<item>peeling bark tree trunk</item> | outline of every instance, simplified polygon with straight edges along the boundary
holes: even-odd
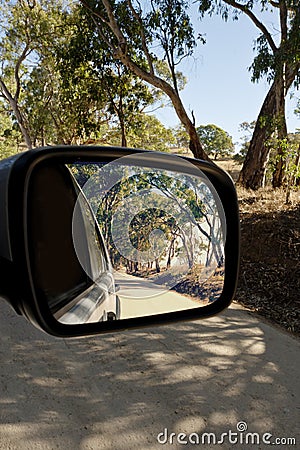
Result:
[[[268,142],[274,131],[274,125],[277,121],[279,125],[278,129],[281,137],[286,133],[286,125],[282,127],[283,119],[285,121],[284,107],[285,97],[299,70],[298,66],[296,67],[287,69],[285,75],[285,80],[279,76],[275,78],[269,90],[261,108],[246,157],[237,182],[247,188],[256,190],[264,186],[266,167],[268,161],[270,150]],[[280,103],[277,99],[281,99]]]
[[[276,97],[277,81],[274,81],[265,99],[259,114],[247,154],[237,182],[247,188],[250,188],[256,190],[263,186],[264,184],[266,168],[269,156],[270,148],[267,143],[272,134],[272,126],[271,124],[276,106]]]
[[[286,140],[287,138],[287,127],[285,118],[284,117],[284,122],[282,125],[282,130],[279,130],[278,135],[279,142],[279,146],[277,155],[278,159],[273,176],[272,183],[273,188],[277,188],[281,187],[284,181],[285,174],[286,168],[286,160],[284,148],[282,146],[285,138]]]
[[[285,87],[283,81],[283,85],[280,92],[278,92],[277,103],[278,120],[278,124],[277,129],[278,129],[278,133],[277,137],[278,141],[277,158],[278,158],[273,176],[272,182],[273,188],[278,188],[282,186],[284,179],[286,168],[286,154],[284,144],[287,139],[288,134],[287,131],[287,127],[285,115]]]
[[[25,142],[28,149],[32,149],[33,145],[33,144],[22,113],[20,109],[19,108],[17,100],[13,97],[7,88],[5,83],[1,80],[0,81],[0,87],[4,97],[9,104],[14,114],[21,132]]]

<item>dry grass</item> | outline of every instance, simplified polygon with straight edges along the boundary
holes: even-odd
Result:
[[[238,188],[241,223],[241,266],[236,299],[245,306],[254,310],[293,333],[300,334],[300,328],[300,240],[300,189],[291,193],[291,204],[285,204],[285,190],[274,190],[270,188],[262,189],[254,192]]]
[[[300,336],[300,188],[291,191],[290,204],[286,203],[286,189],[274,189],[270,186],[256,191],[248,190],[237,187],[239,202],[241,225],[241,262],[236,299],[241,304],[263,316],[273,323],[295,334]],[[232,160],[215,161],[216,163],[230,174],[235,181],[237,180],[241,165]]]
[[[215,161],[216,164],[224,170],[230,174],[234,181],[237,181],[238,176],[242,166],[242,164],[235,161],[231,159],[225,159],[218,161],[220,160]]]
[[[283,189],[274,189],[270,187],[262,188],[256,191],[249,190],[239,187],[237,188],[240,207],[242,212],[249,212],[253,211],[258,212],[266,212],[266,210],[273,211],[281,211],[288,210],[295,205],[299,204],[300,200],[300,190],[296,189],[291,191],[291,204],[286,204],[286,190],[282,188]]]

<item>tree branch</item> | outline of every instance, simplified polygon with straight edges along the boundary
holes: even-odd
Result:
[[[93,14],[91,17],[98,31],[101,38],[108,46],[108,48],[109,46],[112,50],[114,54],[117,50],[115,46],[109,41],[103,32],[100,25],[99,24],[95,18]]]
[[[122,52],[122,53],[126,54],[127,52],[127,43],[125,37],[122,32],[118,25],[116,20],[114,14],[111,4],[112,3],[108,0],[102,0],[102,2],[104,6],[108,16],[109,21],[108,24],[111,29],[118,40],[119,48]]]
[[[31,43],[27,42],[21,54],[18,59],[16,64],[14,73],[16,85],[16,89],[14,97],[15,101],[18,101],[20,95],[21,85],[20,75],[19,73],[21,65],[26,58],[32,51],[30,48],[30,44]]]
[[[150,110],[148,110],[146,111],[147,106],[146,106],[140,110],[142,111],[140,112],[143,112],[148,115],[149,114],[151,114],[156,111],[162,108],[164,106],[162,105],[158,106],[157,107]]]
[[[274,0],[269,0],[270,3],[273,7],[278,8],[280,7],[280,3],[273,1]]]
[[[127,52],[127,41],[118,24],[114,14],[113,5],[110,0],[102,0],[108,20],[105,20],[106,25],[110,28],[116,40],[116,44],[110,43],[110,49],[117,45],[117,48],[114,48],[113,58],[120,60],[123,65],[125,66],[138,77],[155,87],[163,91],[170,99],[179,119],[184,126],[190,137],[190,147],[193,153],[196,158],[209,160],[200,143],[196,130],[187,114],[181,99],[173,86],[162,78],[150,72],[150,67],[146,69],[137,63]],[[79,0],[82,2],[85,0]],[[100,29],[98,23],[98,29]]]
[[[142,44],[143,49],[149,66],[149,70],[152,75],[154,75],[154,69],[152,59],[146,43],[146,38],[144,30],[144,26],[142,20],[142,19],[133,6],[131,0],[128,0],[128,4],[131,11],[133,15],[138,22],[140,26],[140,32]]]
[[[0,88],[2,93],[1,96],[9,102],[12,98],[12,97],[4,81],[0,78]]]
[[[266,38],[274,54],[278,50],[273,39],[271,35],[263,23],[259,21],[257,17],[255,15],[246,5],[242,5],[234,0],[224,0],[225,3],[245,13],[252,21],[256,26],[263,34]]]
[[[84,0],[79,0],[82,5],[94,16],[98,17],[102,22],[108,25],[109,25],[109,22],[99,13],[89,6],[89,4]]]
[[[281,36],[281,40],[283,43],[286,42],[286,41],[288,37],[288,28],[287,24],[288,16],[288,12],[286,2],[285,0],[280,3],[280,16]]]

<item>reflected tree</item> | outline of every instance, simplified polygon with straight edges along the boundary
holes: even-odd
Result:
[[[108,189],[101,185],[102,180],[101,174],[94,176],[94,183],[102,193],[100,197],[91,193],[91,201],[104,237],[107,242],[112,262],[116,266],[125,265],[128,271],[133,272],[144,269],[149,271],[155,263],[155,269],[158,274],[161,270],[161,265],[170,270],[173,260],[175,264],[186,264],[190,270],[196,263],[205,266],[210,266],[214,261],[217,265],[223,258],[223,236],[222,221],[216,200],[207,185],[189,176],[172,174],[166,171],[145,171],[141,173],[136,173],[135,168],[127,168],[119,181],[112,184]],[[83,179],[86,175],[82,173],[79,178]]]

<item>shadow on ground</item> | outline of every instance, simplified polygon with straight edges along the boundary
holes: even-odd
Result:
[[[299,407],[297,400],[299,373],[298,353],[299,341],[259,321],[249,313],[235,307],[216,317],[202,321],[187,322],[155,328],[78,339],[60,340],[41,333],[15,314],[1,300],[0,304],[1,344],[0,391],[0,449],[107,449],[112,450],[125,449],[196,448],[191,445],[159,445],[156,436],[167,427],[169,433],[196,433],[211,432],[219,436],[230,429],[236,431],[237,422],[247,421],[249,432],[270,433],[275,437],[297,437],[299,418]],[[222,446],[207,444],[201,448],[242,448],[225,442]],[[248,445],[243,448],[266,448],[262,445]]]

